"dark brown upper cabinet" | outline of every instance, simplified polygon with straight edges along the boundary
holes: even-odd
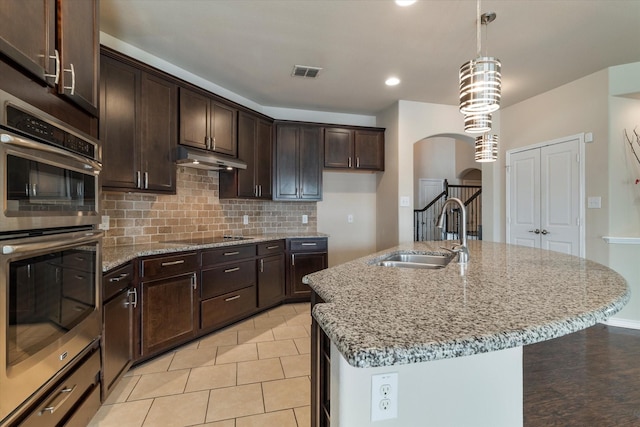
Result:
[[[0,10],[0,19],[3,24],[0,27],[0,51],[12,60],[44,82],[47,74],[55,74],[56,63],[55,58],[55,12],[56,4],[55,0],[34,0],[30,1],[18,0],[3,0]],[[24,31],[26,23],[29,31]]]
[[[288,123],[277,123],[276,128],[275,173],[275,187],[274,200],[289,200],[312,201],[322,199],[322,166],[323,162],[322,149],[323,144],[322,127]]]
[[[235,157],[237,156],[236,121],[237,109],[219,102],[205,95],[180,87],[180,144],[217,152]]]
[[[97,0],[3,0],[0,15],[3,24],[0,29],[0,51],[9,58],[43,83],[54,86],[59,93],[93,116],[98,116],[98,87],[99,33]]]
[[[101,61],[101,99],[100,138],[103,143],[103,160],[102,187],[109,190],[129,191],[134,190],[162,193],[176,193],[176,168],[172,156],[177,144],[177,85],[171,81],[137,67],[133,63],[123,62],[122,58],[114,57],[105,52]]]
[[[351,170],[384,171],[384,130],[380,129],[361,129],[335,128],[327,127],[325,130],[324,153],[324,169]]]
[[[235,169],[231,171],[220,171],[220,198],[268,199],[272,198],[273,145],[272,140],[272,122],[256,115],[241,111],[238,116],[238,158],[247,164],[247,169]]]
[[[58,92],[67,97],[82,108],[94,115],[98,115],[98,98],[99,38],[98,5],[97,0],[58,0],[58,26],[57,43],[61,62],[59,74]]]

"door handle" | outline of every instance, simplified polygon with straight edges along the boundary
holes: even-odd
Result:
[[[549,232],[545,229],[544,228],[541,232],[541,234],[546,235],[551,233]]]
[[[534,229],[536,230],[529,230],[530,233],[540,234],[541,233],[539,229]],[[542,233],[545,234],[547,233]]]

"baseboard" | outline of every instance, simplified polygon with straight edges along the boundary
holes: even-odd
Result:
[[[622,327],[624,328],[640,330],[640,321],[636,320],[623,319],[615,318],[610,318],[610,319],[601,323],[611,326],[618,327]]]

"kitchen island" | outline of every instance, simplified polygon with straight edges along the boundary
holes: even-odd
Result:
[[[584,259],[554,252],[490,242],[469,241],[470,261],[465,267],[453,261],[443,268],[430,270],[378,266],[381,259],[398,252],[423,253],[443,253],[440,245],[451,246],[443,242],[419,242],[407,244],[309,275],[305,279],[323,303],[315,305],[312,311],[317,338],[326,334],[330,344],[330,373],[320,378],[316,365],[312,372],[316,397],[314,401],[316,421],[320,419],[323,382],[331,382],[330,394],[323,398],[330,401],[331,427],[350,426],[515,426],[522,425],[522,346],[561,336],[585,328],[610,317],[621,309],[630,298],[625,279],[607,267]],[[391,395],[391,411],[382,409],[383,417],[397,410],[397,417],[382,421],[372,421],[372,407],[386,398],[372,383],[373,375],[397,373],[397,383]],[[323,360],[318,355],[322,350],[315,340],[315,362]]]

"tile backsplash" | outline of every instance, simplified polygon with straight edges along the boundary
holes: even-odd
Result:
[[[218,189],[218,173],[182,167],[177,168],[177,194],[169,195],[138,193],[102,192],[102,213],[110,217],[110,229],[105,233],[104,246],[108,247],[117,245],[138,244],[199,237],[210,237],[226,235],[245,235],[290,232],[315,232],[317,228],[317,215],[316,202],[288,202],[241,200],[220,200]],[[249,222],[248,226],[243,224],[243,216],[248,214]],[[302,224],[302,215],[308,215],[308,224]]]

